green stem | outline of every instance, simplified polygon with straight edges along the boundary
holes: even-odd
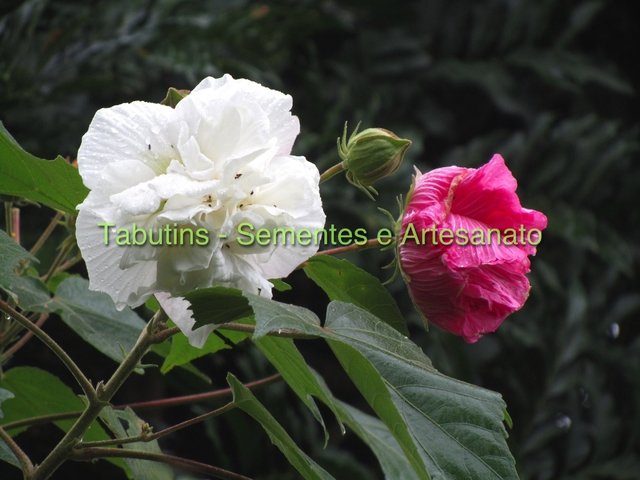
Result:
[[[28,331],[8,349],[0,355],[0,366],[4,363],[10,358],[28,342],[34,335],[33,331]],[[34,325],[39,328],[46,322],[49,317],[49,313],[42,313],[37,320]]]
[[[362,244],[355,243],[348,245],[320,251],[315,254],[317,255],[334,255],[343,253],[352,252],[373,248],[380,246],[379,240],[375,238],[373,239],[369,239],[366,243]]]
[[[46,274],[42,277],[42,281],[46,283],[50,280],[52,276],[56,273],[60,264],[64,261],[66,256],[73,247],[73,244],[67,244],[61,248],[58,254],[55,258]]]
[[[157,408],[161,408],[184,405],[227,397],[232,395],[232,391],[229,387],[208,392],[166,398],[125,404],[113,406],[112,408],[119,409],[131,408],[137,411]],[[67,412],[45,415],[27,418],[4,424],[2,427],[9,431],[17,428],[49,423],[61,420],[66,420],[78,417],[84,412],[80,411]],[[271,384],[281,379],[281,374],[276,374],[254,381],[245,383],[244,386],[250,390]]]
[[[289,329],[279,329],[277,330],[268,332],[266,335],[270,336],[297,339],[317,339],[317,336],[307,334]],[[255,332],[255,325],[242,324],[230,322],[228,323],[220,324],[217,330],[227,330],[251,333]]]
[[[122,458],[133,458],[158,462],[167,464],[183,470],[198,474],[201,474],[224,480],[251,480],[250,478],[224,469],[192,460],[167,454],[116,448],[103,448],[94,447],[90,448],[80,449],[73,452],[73,459],[81,461],[90,461],[94,459],[101,458],[117,457]]]
[[[30,459],[27,454],[23,451],[13,439],[5,430],[4,428],[0,426],[0,439],[4,441],[16,457],[20,464],[25,477],[30,475],[33,470],[33,465]]]
[[[144,431],[139,435],[133,437],[87,442],[80,443],[76,448],[83,448],[98,447],[114,445],[121,445],[139,442],[150,442],[180,430],[205,421],[210,418],[218,416],[231,410],[237,406],[231,402],[219,408],[169,427],[154,433]]]
[[[53,218],[38,239],[31,249],[30,253],[35,256],[39,251],[53,232],[57,226],[62,216],[62,212],[56,212]]]
[[[23,327],[29,331],[45,344],[49,349],[53,351],[72,374],[89,400],[95,399],[96,391],[91,383],[78,366],[64,350],[48,335],[42,329],[2,300],[0,300],[0,310],[4,312],[19,323]]]
[[[344,170],[344,166],[342,162],[339,163],[331,167],[321,174],[319,183],[323,183]]]
[[[5,201],[4,204],[5,224],[5,228],[6,232],[9,237],[13,238],[12,217],[12,212],[13,202],[9,201]]]
[[[95,396],[89,398],[89,403],[84,411],[65,435],[38,467],[33,472],[29,480],[44,480],[49,478],[72,453],[74,449],[80,442],[86,431],[113,397],[133,371],[149,348],[155,341],[155,330],[159,324],[165,320],[166,316],[163,311],[159,310],[144,328],[132,350],[128,353],[106,384],[100,383],[96,387]]]

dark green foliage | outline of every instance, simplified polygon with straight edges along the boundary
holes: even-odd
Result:
[[[3,2],[0,8],[0,119],[25,149],[41,157],[73,156],[96,108],[135,99],[162,101],[168,86],[190,90],[203,76],[227,73],[259,81],[292,94],[303,129],[295,150],[316,162],[321,170],[339,161],[334,145],[345,121],[387,128],[413,141],[401,170],[378,184],[380,205],[391,209],[395,196],[408,190],[412,162],[423,170],[449,164],[477,166],[499,151],[518,179],[523,205],[546,212],[550,224],[533,264],[531,297],[524,310],[506,321],[499,332],[471,346],[434,328],[425,334],[399,281],[390,286],[404,313],[412,317],[409,329],[441,372],[496,390],[503,395],[515,425],[508,438],[523,480],[630,479],[640,470],[640,289],[638,284],[640,232],[640,168],[638,164],[637,77],[635,53],[638,42],[632,1],[546,0],[437,0],[390,2],[385,0],[295,1],[270,2],[182,0],[86,2],[29,0]],[[262,449],[269,439],[256,436],[255,426],[239,415],[222,420],[193,438],[193,453],[220,465],[283,480],[289,469],[266,453],[250,459],[242,451]],[[296,402],[284,388],[259,398],[311,456],[336,477],[349,461],[373,465],[360,444],[332,432],[331,449],[322,452],[322,432],[304,406],[288,407]],[[340,226],[365,227],[371,232],[385,223],[372,201],[338,177],[322,187],[328,220]],[[243,343],[243,359],[224,365],[251,378],[270,372],[264,359]],[[286,298],[317,308],[307,279],[295,277]],[[384,254],[362,253],[362,266],[379,277]],[[330,352],[310,352],[326,379],[338,368],[332,364],[322,371]],[[340,377],[330,385],[341,399],[359,402],[353,390],[340,391]],[[348,478],[371,478],[365,467],[351,470]],[[217,373],[225,369],[213,362],[204,366]],[[189,447],[170,445],[180,451],[192,453]]]

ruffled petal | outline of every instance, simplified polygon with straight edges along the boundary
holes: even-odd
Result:
[[[174,118],[174,111],[169,106],[137,101],[98,110],[82,140],[78,153],[78,167],[84,183],[90,189],[103,189],[111,193],[119,191],[118,184],[119,177],[114,178],[112,170],[106,170],[109,165],[124,161],[131,161],[140,163],[157,173],[162,172],[176,153],[172,147],[172,130],[168,127]],[[148,179],[147,170],[141,167],[127,170],[132,178],[125,185],[130,186],[136,182]]]
[[[252,105],[258,105],[267,116],[269,123],[269,134],[271,138],[277,139],[278,153],[282,155],[288,155],[300,130],[299,119],[291,114],[292,102],[292,97],[249,80],[241,79],[234,80],[230,75],[226,74],[220,80],[209,77],[200,82],[198,86],[192,90],[192,94],[207,90],[211,96],[222,97]]]
[[[156,282],[156,263],[152,261],[136,263],[124,270],[119,267],[126,250],[125,247],[116,245],[113,236],[113,229],[111,229],[111,236],[109,244],[105,246],[104,237],[104,228],[99,226],[104,220],[89,208],[81,208],[76,222],[76,238],[86,264],[90,283],[88,287],[92,290],[101,291],[110,295],[119,309],[129,306],[137,306],[143,303],[154,291]],[[96,192],[90,192],[89,197],[97,197]],[[116,225],[120,227],[127,228],[131,225]]]

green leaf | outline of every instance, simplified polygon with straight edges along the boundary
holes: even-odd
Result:
[[[35,278],[19,276],[15,270],[24,262],[37,262],[37,259],[19,245],[4,231],[0,229],[0,288],[13,297],[13,298],[23,310],[32,311],[41,311],[43,306],[50,298],[46,288],[40,280]]]
[[[33,367],[15,367],[5,372],[0,379],[0,388],[5,389],[13,393],[14,397],[4,400],[3,406],[4,416],[2,424],[33,417],[61,413],[81,411],[85,408],[85,402],[57,377],[43,370]],[[87,430],[83,438],[87,441],[105,440],[110,438],[98,423],[94,421]],[[65,433],[75,423],[74,419],[52,422]],[[13,429],[8,432],[13,436],[25,430],[27,426]],[[126,466],[120,459],[112,459],[112,463],[122,468]]]
[[[432,365],[420,348],[399,332],[370,313],[354,305],[341,302],[331,302],[327,312],[327,320],[323,329],[314,313],[301,307],[284,304],[250,294],[245,294],[255,314],[256,329],[253,339],[258,343],[267,333],[281,329],[292,329],[308,335],[325,338],[345,370],[378,416],[390,430],[419,478],[481,478],[491,480],[518,479],[514,463],[506,443],[506,431],[503,424],[505,405],[499,394],[441,375]],[[292,364],[289,374],[294,390],[303,400],[314,391],[306,372],[295,372]],[[289,360],[301,362],[288,349]]]
[[[227,376],[227,381],[233,392],[233,400],[236,406],[260,423],[272,442],[285,456],[291,465],[307,480],[315,480],[332,479],[334,478],[302,451],[288,434],[269,412],[255,397],[252,392],[239,382],[230,372]]]
[[[142,433],[143,424],[147,423],[142,420],[129,408],[122,410],[115,410],[110,407],[106,407],[100,414],[100,418],[104,421],[115,437],[119,439],[138,436]],[[147,460],[133,459],[124,458],[124,462],[129,466],[134,480],[173,480],[174,476],[171,469],[167,465]],[[155,453],[162,453],[157,440],[146,442],[137,442],[124,444],[122,448]],[[126,423],[126,427],[122,424]]]
[[[240,320],[253,315],[251,308],[247,299],[245,298],[240,290],[223,287],[210,287],[196,290],[185,295],[184,298],[190,302],[195,323],[193,330],[203,325],[214,324],[218,324]]]
[[[170,350],[161,367],[161,373],[165,374],[177,366],[182,366],[187,364],[193,360],[209,354],[211,354],[223,349],[227,349],[232,348],[223,339],[214,334],[210,335],[202,348],[197,348],[190,345],[185,335],[180,332],[172,337]],[[224,335],[231,343],[236,344],[247,338],[250,334],[243,332],[225,331]]]
[[[372,450],[376,455],[387,478],[395,480],[415,480],[419,478],[412,468],[400,446],[384,423],[334,398],[332,394],[320,376],[309,367],[291,339],[264,336],[255,342],[258,347],[280,373],[288,384],[311,411],[316,419],[325,427],[324,423],[313,397],[317,398],[333,411],[344,432],[343,423],[349,426]]]
[[[19,460],[15,456],[12,451],[4,441],[0,438],[0,462],[5,462],[20,469],[21,467]]]
[[[256,340],[270,332],[280,329],[294,329],[300,333],[312,335],[318,335],[322,333],[319,318],[312,312],[305,308],[294,305],[278,302],[259,296],[246,293],[245,296],[254,312],[256,320],[256,327],[252,338]]]
[[[360,439],[371,448],[380,464],[386,479],[391,480],[421,480],[412,468],[400,446],[389,429],[382,421],[359,410],[345,403],[334,399],[342,421],[351,428]]]
[[[2,410],[2,403],[6,400],[11,399],[9,398],[14,398],[14,394],[8,390],[1,388],[0,389],[0,419],[4,418],[4,414]]]
[[[328,255],[324,255],[310,258],[306,263],[304,270],[307,276],[326,292],[330,299],[352,303],[368,311],[403,334],[408,334],[404,319],[395,301],[388,291],[381,283],[378,278],[361,269],[348,261],[335,258]]]
[[[187,96],[190,92],[189,90],[179,89],[173,88],[175,87],[170,87],[167,92],[164,99],[160,103],[163,105],[169,106],[175,108],[178,103]]]
[[[420,463],[424,462],[432,478],[455,479],[461,478],[518,479],[513,459],[506,444],[506,432],[503,422],[505,405],[499,394],[447,377],[436,371],[418,346],[369,313],[355,306],[333,301],[328,308],[325,327],[329,344],[348,374],[374,410],[392,432],[418,472]]]
[[[79,277],[69,277],[57,286],[55,295],[51,303],[51,308],[56,311],[67,325],[88,343],[110,358],[118,362],[131,350],[145,325],[145,323],[135,312],[128,308],[118,311],[110,297],[103,293],[88,290],[88,281]]]
[[[292,290],[292,286],[280,279],[272,279],[268,281],[270,281],[275,289],[280,292],[284,292]]]
[[[0,193],[16,196],[47,205],[54,209],[69,213],[74,214],[77,205],[82,202],[88,193],[88,189],[84,185],[77,169],[72,166],[61,157],[51,161],[38,158],[23,150],[0,122]]]
[[[333,411],[336,418],[340,418],[333,403],[333,398],[327,387],[316,372],[308,366],[304,358],[296,347],[292,339],[265,336],[255,340],[255,344],[282,376],[285,381],[294,391],[321,425],[325,435],[325,448],[328,441],[328,433],[320,411],[313,397],[318,398]]]

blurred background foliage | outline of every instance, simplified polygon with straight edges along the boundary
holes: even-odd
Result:
[[[192,89],[205,75],[247,77],[291,94],[303,129],[295,148],[323,169],[338,161],[334,143],[345,121],[388,128],[414,141],[403,169],[380,184],[379,206],[395,209],[395,196],[408,190],[413,163],[422,170],[453,164],[476,167],[500,151],[518,179],[523,205],[546,212],[550,223],[533,264],[531,298],[523,310],[510,318],[498,332],[471,346],[434,328],[425,333],[400,281],[389,286],[406,313],[413,337],[444,373],[502,392],[514,422],[509,441],[523,479],[636,479],[640,470],[640,293],[638,282],[640,251],[640,190],[637,47],[639,39],[633,1],[549,0],[436,0],[391,2],[387,0],[297,0],[268,2],[184,0],[115,1],[3,0],[0,10],[0,118],[25,149],[48,159],[59,153],[73,158],[91,117],[98,108],[136,99],[160,101],[169,86]],[[179,453],[264,479],[295,478],[257,426],[243,415],[234,413],[163,444],[165,451]],[[368,479],[381,477],[374,459],[353,435],[341,436],[336,426],[326,450],[318,426],[284,385],[273,385],[258,394],[304,448],[338,478]],[[375,205],[341,178],[322,186],[329,221],[339,226],[366,227],[372,232],[386,224]],[[197,363],[220,386],[228,368],[247,381],[272,372],[271,367],[249,343]],[[202,382],[179,372],[163,377],[153,372],[131,382],[120,401],[147,398],[207,388]],[[338,397],[364,408],[353,388],[341,377],[330,353],[313,342],[302,346],[311,363],[325,376]],[[47,326],[99,376],[114,368],[56,321]],[[293,274],[294,290],[281,298],[322,310],[325,300],[303,275]],[[51,215],[47,210],[28,207],[23,212],[23,235],[27,246]],[[59,473],[61,479],[84,474],[97,478],[120,478],[121,473],[102,461],[102,469],[67,464]],[[13,361],[51,368],[50,355],[33,342]],[[380,267],[390,260],[389,253],[365,252],[351,258],[383,279]],[[44,426],[22,435],[43,453],[58,435]],[[187,415],[188,409],[154,412],[150,418],[158,426]],[[43,266],[53,251],[43,251]]]

